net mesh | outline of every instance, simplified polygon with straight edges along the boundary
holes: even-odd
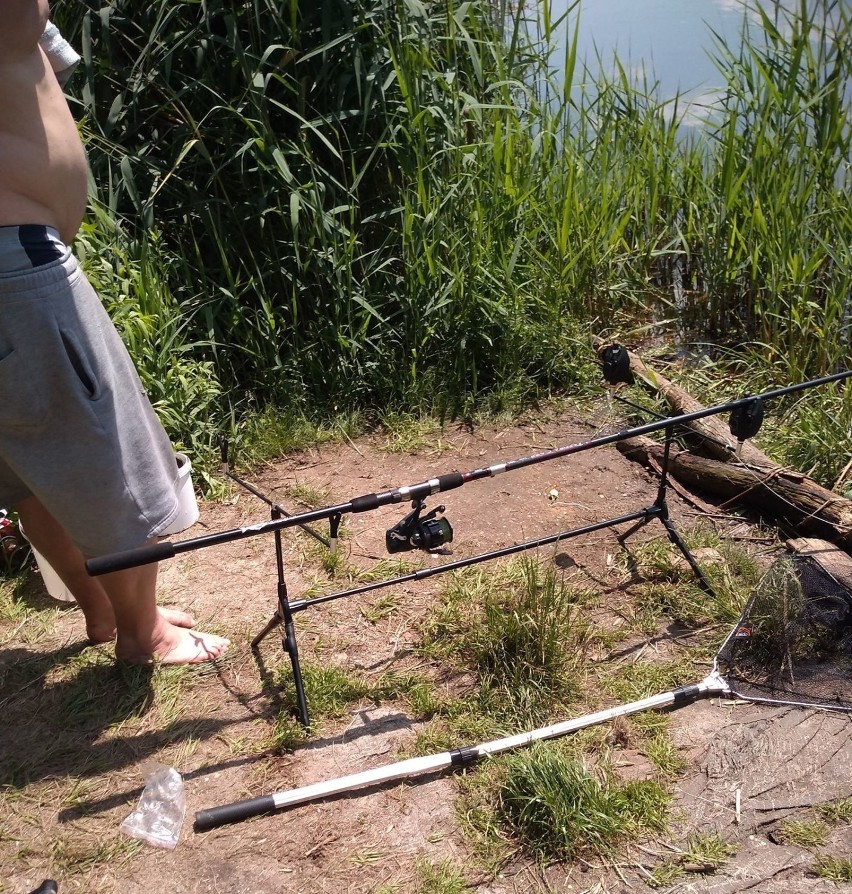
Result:
[[[852,713],[852,590],[808,556],[778,559],[760,580],[748,602],[738,624],[726,640],[717,656],[717,665],[735,695],[749,700],[821,706]]]

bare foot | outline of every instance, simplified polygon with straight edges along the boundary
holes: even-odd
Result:
[[[116,636],[114,619],[110,622],[105,623],[99,622],[87,623],[87,633],[90,643],[95,644],[109,643],[115,640]],[[193,628],[196,622],[193,616],[180,610],[158,607],[158,612],[161,618],[173,626],[188,629]]]
[[[181,610],[158,607],[158,611],[161,617],[169,623],[177,627],[190,629],[194,627],[196,622],[194,617],[190,614]]]
[[[116,631],[114,621],[112,624],[92,623],[87,622],[86,629],[88,639],[90,644],[94,645],[111,642],[115,639]]]
[[[119,635],[116,642],[116,658],[134,664],[150,664],[155,663],[171,665],[193,664],[213,660],[222,656],[230,643],[228,639],[212,634],[197,632],[166,622],[162,626],[158,625],[158,629],[154,639],[149,648],[145,648],[131,637]]]

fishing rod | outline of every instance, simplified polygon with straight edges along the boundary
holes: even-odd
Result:
[[[275,520],[271,520],[177,542],[168,541],[86,560],[88,574],[96,576],[172,558],[178,554],[301,525],[351,513],[360,513],[409,500],[416,503],[428,496],[458,488],[468,483],[643,435],[649,434],[730,411],[732,433],[740,441],[753,436],[761,425],[763,402],[851,377],[852,370],[845,370],[831,375],[745,397],[711,407],[651,422],[618,432],[506,462],[465,472],[452,472],[418,483],[354,497],[346,502]]]

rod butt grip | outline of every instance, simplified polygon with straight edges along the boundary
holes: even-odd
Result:
[[[174,557],[176,553],[174,545],[169,542],[163,542],[131,550],[88,559],[86,563],[86,569],[90,576],[96,576],[144,565]]]
[[[252,817],[274,812],[276,808],[273,796],[263,796],[257,798],[245,800],[222,806],[197,811],[195,815],[194,828],[196,832],[209,830],[222,825],[233,823]]]

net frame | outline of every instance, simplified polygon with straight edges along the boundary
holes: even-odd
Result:
[[[761,578],[747,602],[739,619],[714,657],[713,670],[719,672],[734,697],[757,703],[821,709],[852,714],[852,590],[808,555],[795,554],[777,559]]]

